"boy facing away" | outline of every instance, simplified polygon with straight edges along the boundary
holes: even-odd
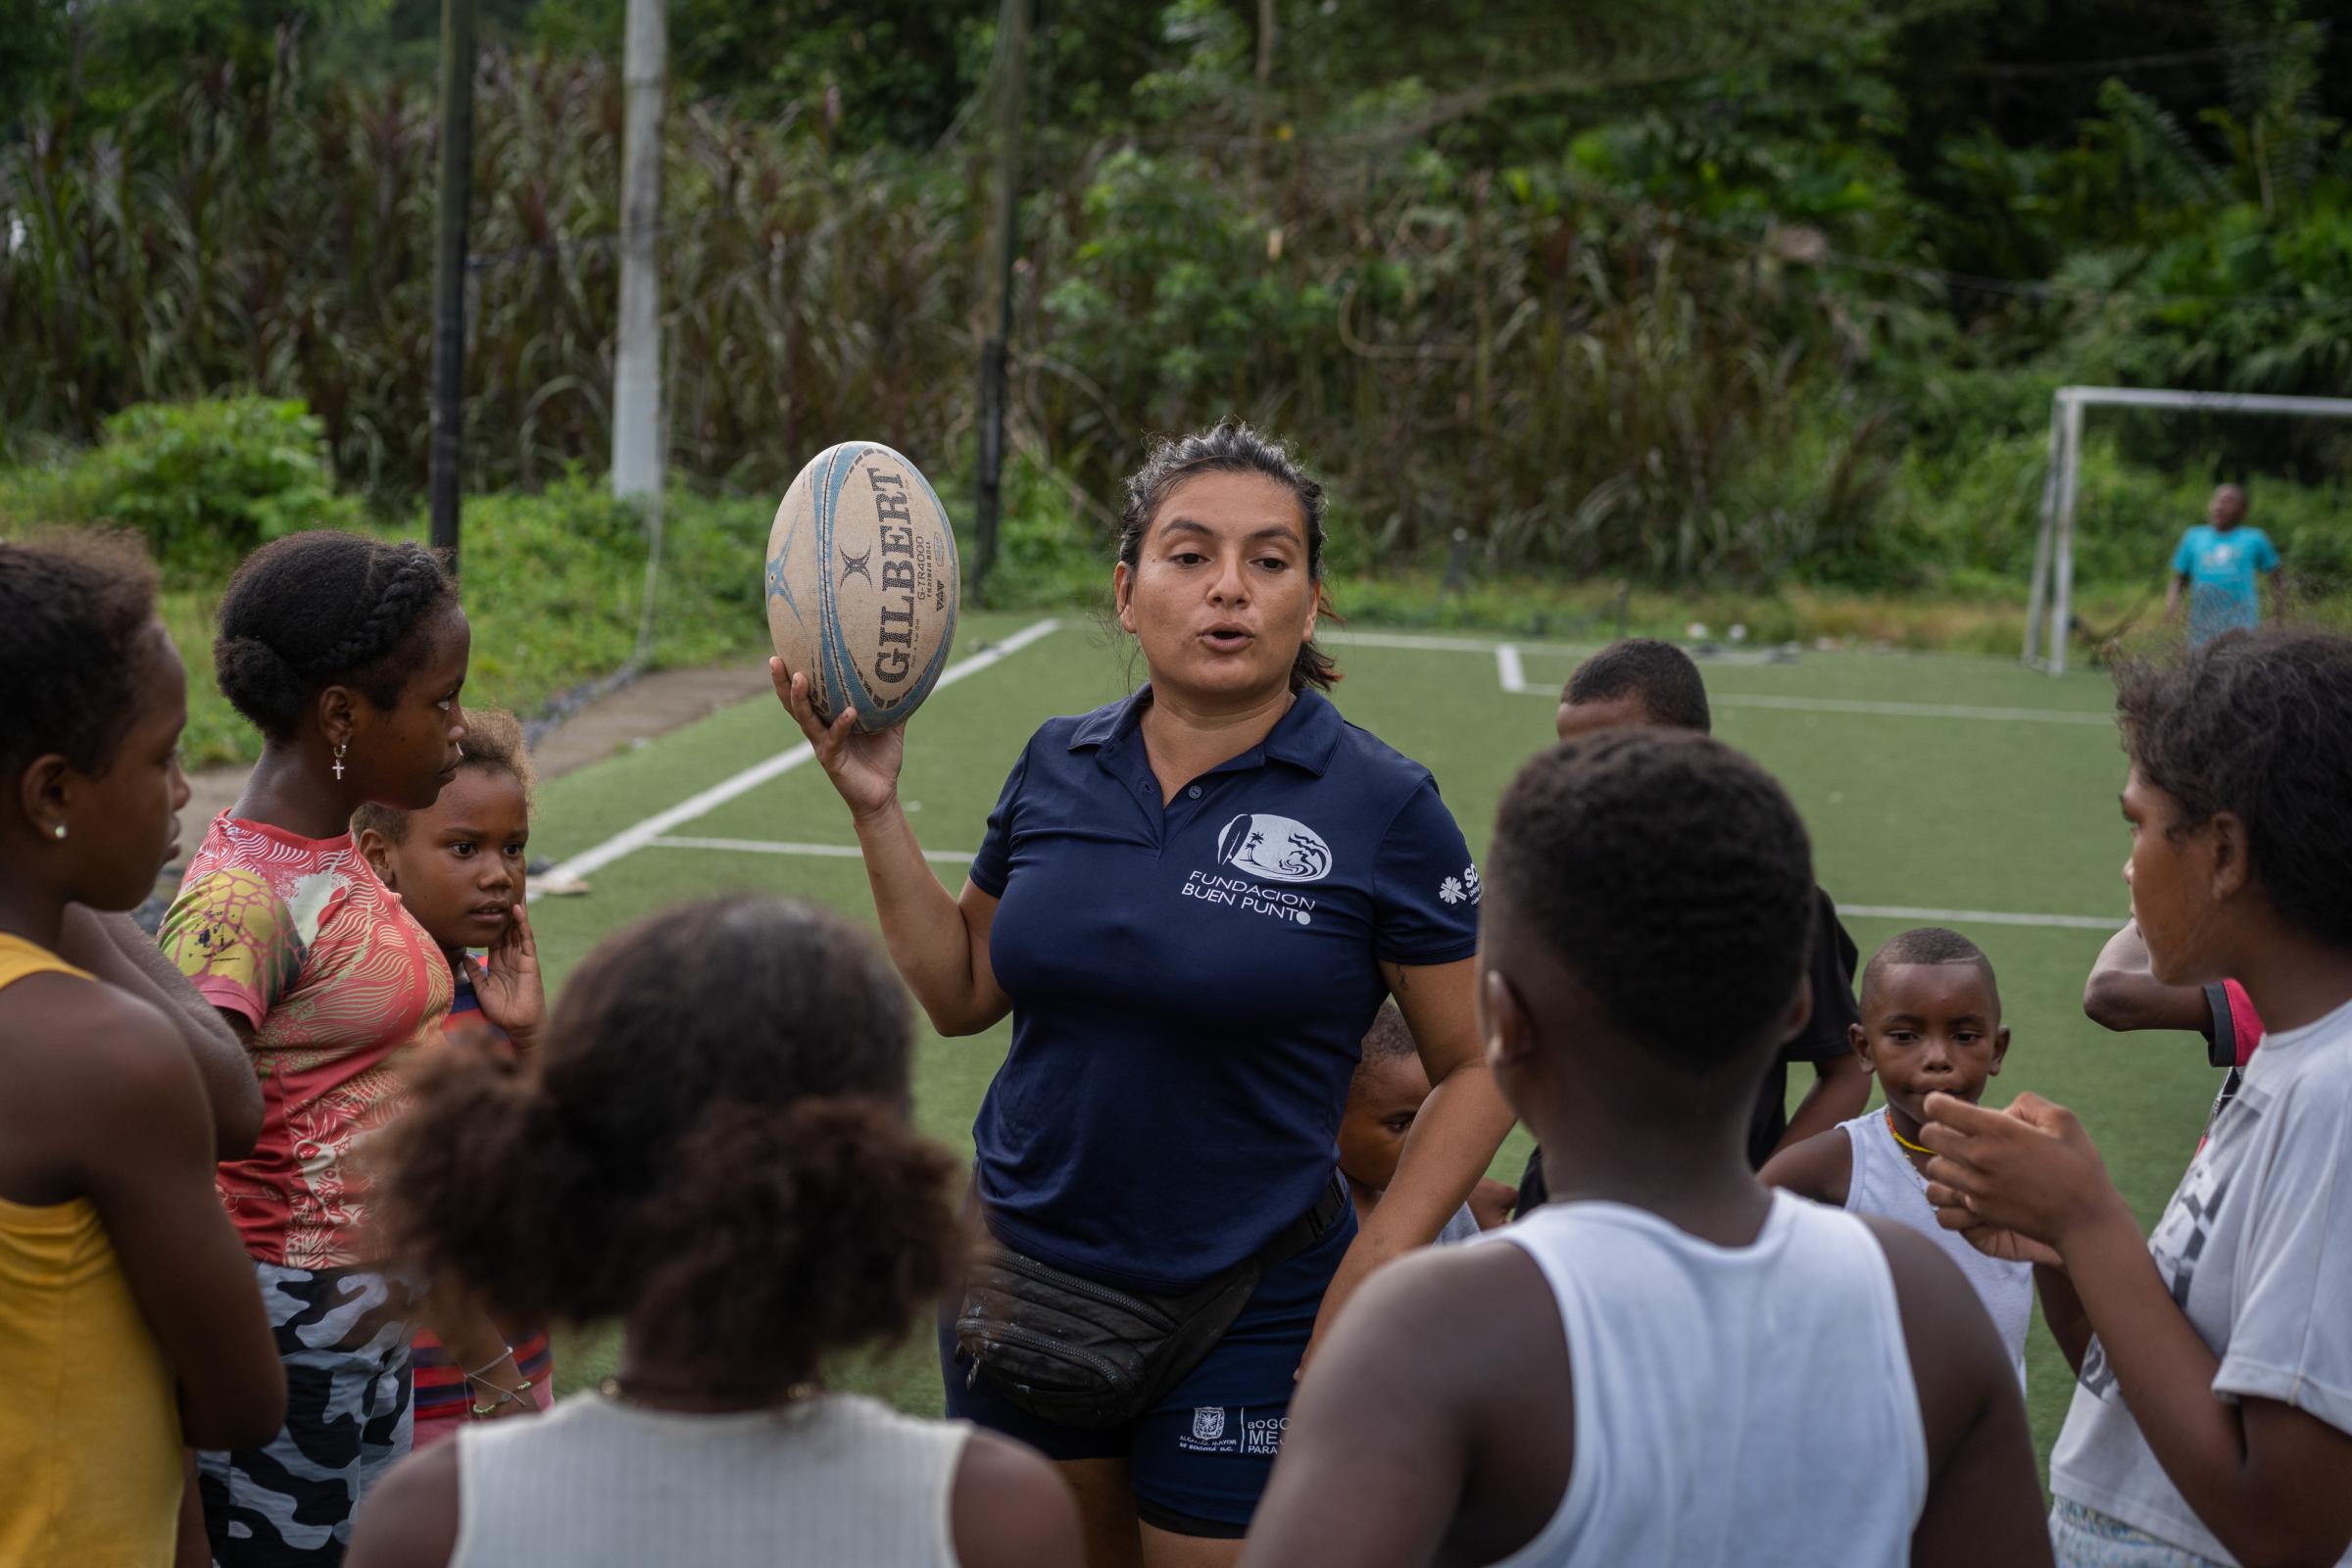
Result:
[[[1920,1143],[1927,1095],[1941,1092],[1975,1104],[2003,1064],[2010,1041],[1990,961],[1972,941],[1946,928],[1925,927],[1901,933],[1877,952],[1863,971],[1859,1023],[1852,1027],[1853,1050],[1886,1090],[1886,1104],[1779,1153],[1759,1174],[1764,1183],[1851,1212],[1892,1219],[1932,1239],[1967,1276],[1999,1332],[2022,1384],[2034,1291],[2031,1264],[1988,1256],[1940,1224],[1927,1197],[1924,1167],[1933,1154]]]
[[[1936,1245],[1892,1221],[1833,1211],[1759,1186],[1744,1155],[1746,1121],[1775,1050],[1806,1022],[1815,897],[1807,838],[1785,795],[1755,764],[1702,736],[1620,729],[1557,747],[1524,768],[1499,808],[1483,916],[1478,1001],[1487,1058],[1511,1105],[1541,1138],[1552,1202],[1502,1231],[1397,1260],[1369,1279],[1308,1369],[1243,1563],[1589,1565],[2046,1564],[2052,1559],[2020,1391],[1996,1333]]]
[[[1815,1005],[1807,1023],[1783,1043],[1758,1089],[1745,1143],[1751,1167],[1759,1169],[1777,1153],[1861,1113],[1869,1098],[1869,1081],[1849,1043],[1849,1028],[1857,1019],[1851,995],[1858,953],[1826,890],[1817,889],[1818,918],[1807,963]],[[1591,656],[1571,673],[1555,714],[1555,733],[1562,742],[1616,727],[1656,727],[1711,734],[1711,707],[1699,668],[1680,648],[1656,639],[1626,637]],[[1530,1212],[1545,1199],[1540,1150],[1523,1174],[1517,1212]],[[1788,1068],[1797,1062],[1808,1065],[1815,1077],[1792,1116],[1786,1107]]]

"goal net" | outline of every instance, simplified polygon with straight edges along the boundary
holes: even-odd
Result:
[[[2057,675],[2066,671],[2073,615],[2076,533],[2084,420],[2087,411],[2104,407],[2181,411],[2200,416],[2265,416],[2352,420],[2352,399],[2130,388],[2070,386],[2060,388],[2053,398],[2048,458],[2022,657],[2026,664]]]

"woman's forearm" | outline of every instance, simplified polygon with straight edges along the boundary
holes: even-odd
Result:
[[[885,943],[895,965],[939,1033],[952,1036],[976,1033],[1002,1018],[1009,1005],[995,983],[979,934],[975,934],[960,903],[940,880],[922,851],[901,805],[895,799],[854,821]]]
[[[1447,1220],[1459,1209],[1488,1167],[1514,1119],[1482,1059],[1466,1059],[1447,1071],[1426,1100],[1409,1132],[1394,1178],[1346,1252],[1326,1290],[1309,1343],[1309,1356],[1362,1281],[1380,1264],[1433,1242]]]
[[[1377,1261],[1430,1244],[1468,1199],[1516,1119],[1483,1059],[1459,1061],[1433,1089],[1409,1130],[1393,1179],[1359,1239]]]

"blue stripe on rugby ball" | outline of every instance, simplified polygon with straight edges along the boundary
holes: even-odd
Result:
[[[817,577],[824,586],[823,610],[819,621],[820,648],[819,666],[824,679],[830,713],[837,715],[846,709],[865,711],[856,699],[860,690],[840,630],[836,589],[831,564],[834,559],[841,492],[873,443],[846,442],[828,450],[829,468],[820,476],[815,514],[817,519],[816,548]]]

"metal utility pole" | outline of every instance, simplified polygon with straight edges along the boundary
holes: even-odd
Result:
[[[615,497],[652,496],[657,507],[663,487],[659,251],[662,207],[661,171],[666,49],[663,0],[628,0],[624,64],[625,116],[622,183],[622,251],[612,456],[612,487]]]
[[[994,273],[998,291],[996,330],[982,345],[976,530],[979,554],[972,580],[975,598],[982,598],[985,580],[997,558],[1004,441],[1007,347],[1012,320],[1023,123],[1023,96],[1027,74],[1030,0],[1003,0],[999,27],[999,78],[996,84],[996,155],[997,214]]]
[[[432,362],[433,386],[429,459],[430,535],[434,548],[446,550],[455,570],[459,546],[467,230],[472,125],[471,94],[475,61],[474,0],[443,0],[443,31],[440,87],[441,129],[440,189]]]

